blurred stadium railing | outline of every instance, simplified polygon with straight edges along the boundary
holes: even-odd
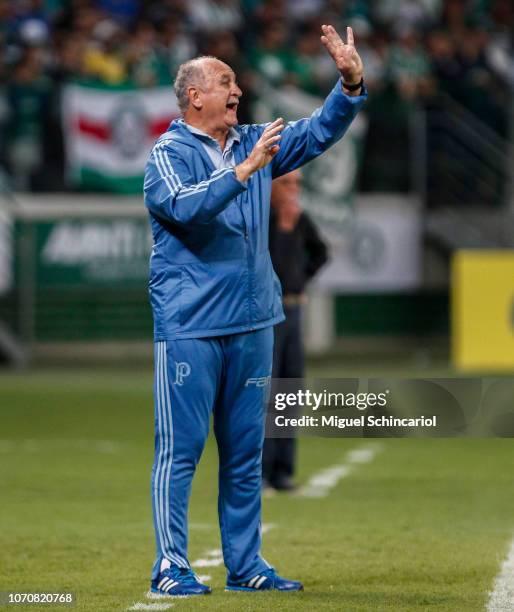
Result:
[[[414,186],[427,211],[426,227],[427,239],[448,255],[461,248],[494,248],[513,246],[512,231],[505,231],[510,224],[505,222],[510,216],[510,207],[512,199],[512,161],[509,142],[447,94],[441,94],[424,108],[420,108],[413,116],[412,136],[414,145],[413,168]]]
[[[436,206],[440,204],[497,206],[502,204],[507,194],[509,173],[508,160],[508,143],[486,124],[447,94],[441,94],[427,106],[424,114],[426,122],[427,142],[427,157],[426,161],[427,175],[426,196],[428,206]]]

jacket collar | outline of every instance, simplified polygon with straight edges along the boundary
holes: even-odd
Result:
[[[209,135],[195,127],[183,122],[184,126],[194,135],[204,142],[215,145],[219,145],[218,141],[217,141]],[[240,143],[240,135],[238,131],[233,127],[231,127],[228,133],[226,142],[225,149],[230,149],[235,142]]]
[[[168,129],[161,138],[171,138],[171,139],[192,147],[198,152],[205,163],[213,172],[215,168],[201,141],[200,136],[192,133],[191,126],[187,126],[182,118],[173,120]],[[230,130],[229,134],[233,139],[231,143],[233,147],[234,157],[237,165],[243,160],[243,152],[240,146],[241,137],[240,128],[237,126]],[[210,138],[206,133],[206,137]],[[227,145],[230,143],[227,140]]]

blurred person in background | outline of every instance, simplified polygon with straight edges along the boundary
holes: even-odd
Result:
[[[489,33],[483,28],[469,27],[463,31],[458,51],[458,57],[461,67],[461,77],[459,81],[459,90],[455,95],[456,99],[470,110],[484,122],[494,129],[501,135],[507,133],[507,117],[505,111],[508,100],[506,96],[502,96],[502,89],[498,78],[489,62],[487,50],[490,39]]]
[[[82,31],[75,32],[73,36],[69,37],[59,30],[53,40],[54,46],[53,50],[54,56],[54,60],[52,64],[52,75],[55,85],[63,85],[70,81],[84,76],[84,57],[88,43],[88,38]]]
[[[432,72],[437,82],[437,89],[456,97],[461,86],[460,81],[462,74],[462,67],[457,54],[456,41],[443,29],[438,28],[429,33],[427,40],[427,48],[431,65]]]
[[[128,25],[134,20],[140,10],[142,2],[139,0],[95,0],[93,3],[105,14],[121,24]]]
[[[287,0],[286,4],[286,8],[288,16],[295,21],[297,25],[302,23],[319,17],[326,7],[326,0]]]
[[[367,3],[373,5],[372,13],[378,24],[391,24],[395,22],[399,22],[408,27],[424,27],[426,18],[434,21],[438,19],[445,0],[381,0],[379,2]]]
[[[302,307],[306,300],[305,289],[307,284],[328,260],[327,246],[320,236],[316,227],[307,213],[300,207],[301,179],[301,170],[296,170],[272,181],[271,208],[269,235],[269,248],[274,269],[281,283],[285,320],[274,327],[273,371],[272,378],[303,378],[305,368],[301,321]],[[271,489],[290,491],[296,489],[293,478],[295,471],[296,438],[266,438],[263,453],[263,490],[266,494]]]
[[[290,83],[295,85],[307,92],[314,95],[326,95],[330,88],[333,80],[334,72],[333,64],[324,52],[320,51],[319,42],[318,27],[316,23],[310,22],[299,26],[294,51],[291,58],[290,65],[289,79]]]
[[[83,61],[83,72],[85,76],[96,79],[109,85],[118,85],[124,83],[128,77],[128,59],[125,52],[126,33],[114,20],[105,19],[96,24],[93,30],[93,37],[85,51]]]
[[[43,173],[43,165],[45,145],[46,128],[50,122],[50,115],[52,111],[51,98],[52,91],[51,84],[44,71],[42,49],[35,47],[30,47],[23,50],[20,57],[13,67],[12,76],[8,83],[6,90],[7,112],[7,131],[8,163],[15,188],[19,190],[26,190],[40,186]]]
[[[13,8],[9,0],[0,0],[0,44],[3,52],[0,58],[0,64],[3,64],[5,60],[5,50],[10,39],[14,27],[13,22]]]
[[[101,21],[105,19],[105,15],[98,9],[88,3],[83,3],[77,2],[75,6],[69,6],[65,8],[57,22],[69,35],[73,36],[81,34],[91,41],[94,37],[94,29]]]
[[[418,32],[414,29],[398,26],[395,32],[397,40],[392,46],[389,41],[387,29],[380,29],[374,33],[372,50],[376,51],[375,74],[377,78],[371,82],[374,91],[368,113],[369,120],[361,178],[363,189],[406,192],[410,189],[409,159],[412,157],[411,120],[412,113],[434,89],[430,64]]]
[[[173,17],[168,17],[158,25],[160,43],[163,49],[168,67],[170,75],[176,74],[180,65],[189,59],[197,55],[198,51],[194,37],[180,20]]]
[[[249,50],[250,63],[257,73],[268,83],[274,86],[279,86],[289,81],[289,76],[292,68],[293,54],[292,50],[288,47],[288,30],[285,22],[281,21],[270,23],[261,23],[257,40],[255,46]]]
[[[43,0],[16,0],[16,2],[12,2],[13,6],[13,13],[16,25],[19,27],[26,21],[37,21],[46,26],[48,22],[47,8]]]
[[[427,27],[430,22],[431,18],[426,6],[419,0],[402,0],[397,7],[394,20],[402,25],[402,27],[417,30],[422,30]]]
[[[263,0],[252,3],[254,4],[250,8],[250,32],[258,30],[265,29],[274,23],[285,20],[288,16],[286,0]]]
[[[389,58],[389,70],[393,81],[402,99],[406,102],[411,102],[419,96],[427,95],[432,89],[433,84],[430,66],[427,55],[423,47],[418,33],[414,28],[401,26],[397,32],[397,42],[393,45]]]
[[[467,17],[466,4],[465,0],[446,0],[443,4],[442,8],[441,19],[442,24],[454,35],[462,31],[465,27]]]
[[[127,43],[126,52],[126,58],[128,66],[128,73],[130,77],[131,83],[139,87],[153,87],[168,84],[171,78],[168,61],[165,51],[160,47],[156,30],[150,22],[140,21],[136,26]]]
[[[188,15],[193,29],[203,33],[223,30],[238,31],[243,23],[243,19],[239,0],[196,0],[188,4]]]

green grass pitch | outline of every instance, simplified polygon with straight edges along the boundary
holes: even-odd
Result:
[[[420,610],[462,612],[482,610],[511,538],[514,525],[513,440],[380,440],[381,450],[374,461],[358,466],[350,476],[341,480],[326,498],[314,499],[283,495],[264,500],[264,521],[275,526],[264,535],[264,555],[284,575],[304,581],[305,591],[299,594],[257,593],[224,593],[224,566],[201,568],[197,573],[210,575],[214,593],[209,597],[174,601],[173,610],[284,610],[415,611]],[[77,596],[76,611],[124,610],[145,599],[154,551],[149,480],[153,449],[153,410],[150,373],[64,370],[0,375],[0,591],[73,591]],[[196,560],[219,546],[216,509],[216,448],[210,439],[195,479],[190,512],[190,560]],[[300,440],[298,481],[305,482],[319,470],[342,462],[348,450],[362,446],[363,440],[309,438]],[[58,608],[11,606],[5,609],[29,610]]]

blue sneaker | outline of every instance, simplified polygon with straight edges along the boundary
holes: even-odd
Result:
[[[170,567],[162,570],[157,578],[152,581],[149,597],[169,596],[184,597],[195,595],[206,595],[211,593],[211,589],[209,586],[202,584],[194,573],[191,568],[181,568],[175,565],[171,565]]]
[[[239,582],[227,581],[225,591],[245,591],[250,592],[270,590],[287,591],[299,591],[303,590],[303,585],[301,582],[283,578],[278,575],[273,568],[269,568],[245,582]]]

